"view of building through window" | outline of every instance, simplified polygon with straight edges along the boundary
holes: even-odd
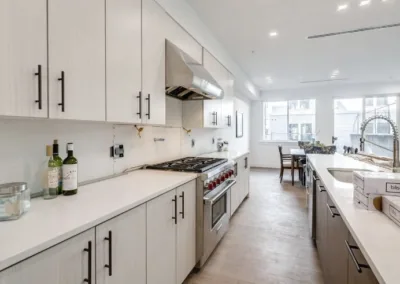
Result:
[[[315,138],[315,100],[295,100],[291,101],[267,102],[264,103],[264,140],[281,141],[310,141]]]
[[[334,99],[334,136],[338,138],[336,142],[339,151],[342,151],[344,146],[350,146],[354,148],[359,148],[361,133],[361,125],[362,121],[369,117],[376,115],[384,115],[396,121],[396,106],[397,96],[388,96],[384,97],[353,98],[349,99]],[[389,123],[384,120],[372,120],[367,126],[365,133],[366,139],[384,147],[389,149],[393,149],[393,134],[391,129]],[[365,151],[379,155],[386,156],[392,156],[391,152],[369,143],[365,143]]]

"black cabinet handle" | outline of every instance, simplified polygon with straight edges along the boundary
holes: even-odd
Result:
[[[88,277],[84,279],[84,282],[87,282],[88,284],[92,284],[92,243],[90,240],[88,243],[88,248],[85,248],[84,251],[87,252],[88,252]]]
[[[183,215],[182,216],[182,219],[186,218],[184,216],[185,213],[183,212],[185,212],[184,207],[185,209],[185,204],[184,197],[185,199],[184,193],[182,190],[182,194],[178,197],[182,198],[182,210],[179,214]]]
[[[61,71],[61,77],[57,80],[61,82],[61,103],[57,104],[62,107],[61,108],[62,112],[65,112],[65,72],[63,71]]]
[[[216,121],[216,125],[218,125],[218,112],[215,113]]]
[[[149,93],[148,96],[146,99],[148,102],[148,113],[145,115],[149,117],[147,118],[150,119],[150,115],[151,105],[151,98]]]
[[[176,194],[173,200],[172,200],[174,203],[174,213],[175,215],[171,218],[175,220],[175,224],[177,224],[177,198]]]
[[[231,124],[231,115],[228,115],[228,125],[230,128]]]
[[[362,268],[370,269],[370,266],[365,264],[362,264],[358,263],[358,262],[353,251],[353,249],[359,249],[359,247],[355,246],[349,244],[347,240],[345,240],[345,243],[348,251],[352,259],[352,260],[356,267],[356,270],[360,273],[362,273]]]
[[[137,114],[141,120],[142,116],[142,92],[140,91],[138,96],[137,97],[139,100],[139,112]]]
[[[217,125],[217,115],[216,117],[217,113],[216,112],[212,112],[213,118],[212,124],[215,125]]]
[[[319,186],[319,191],[322,192],[326,192],[326,189],[325,191],[324,186]]]
[[[335,214],[332,210],[333,208],[337,209],[336,208],[335,206],[331,206],[328,204],[326,204],[328,209],[329,210],[332,217],[333,218],[337,216],[341,217],[340,216],[340,214],[336,213]]]
[[[35,76],[38,76],[38,100],[35,100],[35,103],[38,103],[38,107],[40,111],[42,108],[42,66],[40,65],[38,65],[38,70],[35,74]]]
[[[319,178],[314,175],[313,176],[313,180],[315,181],[319,181]]]
[[[105,264],[105,267],[108,268],[109,272],[109,276],[112,276],[112,233],[111,229],[108,233],[108,237],[105,237],[104,240],[108,241],[109,245],[108,248],[108,252],[109,256],[108,257],[109,259],[108,264]]]
[[[245,161],[245,169],[249,168],[248,167],[248,159],[246,156]]]

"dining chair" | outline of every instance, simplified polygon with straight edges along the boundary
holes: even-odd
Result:
[[[281,167],[280,168],[280,181],[282,184],[284,170],[286,169],[291,170],[292,166],[291,164],[292,162],[292,155],[288,154],[283,154],[282,147],[282,145],[279,145],[278,147],[280,158]],[[294,169],[296,169],[300,171],[300,169],[297,161],[295,161]]]

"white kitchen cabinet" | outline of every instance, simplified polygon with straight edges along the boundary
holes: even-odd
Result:
[[[48,2],[48,15],[49,77],[49,118],[82,120],[105,121],[105,5],[104,1],[92,0],[53,0]]]
[[[90,280],[92,284],[96,283],[94,274],[95,264],[94,258],[95,254],[94,250],[95,232],[94,228],[89,230],[61,243],[42,252],[1,272],[0,275],[0,284],[24,284],[28,283],[37,284],[60,284],[83,283],[85,279]],[[91,265],[89,268],[89,262]]]
[[[0,89],[0,115],[11,116],[36,117],[48,117],[47,98],[47,0],[1,0],[0,5]]]
[[[177,249],[177,283],[182,283],[196,264],[196,201],[195,180],[176,189],[179,201],[178,204],[178,212]]]
[[[240,204],[239,196],[240,194],[240,181],[238,177],[236,179],[237,183],[231,187],[231,216],[235,213]]]
[[[222,121],[221,123],[222,127],[231,127],[235,126],[234,109],[234,78],[232,74],[227,71],[228,73],[228,80],[225,86],[225,93],[224,97],[222,101]]]
[[[152,200],[147,203],[147,284],[157,284],[161,283],[168,284],[177,284],[176,269],[176,234],[177,226],[176,222],[177,214],[175,210],[175,204],[178,202],[176,194],[176,190],[172,190]]]
[[[96,284],[116,284],[125,283],[128,278],[130,282],[137,284],[146,284],[146,205],[142,205],[138,207],[120,215],[96,227]]]
[[[201,64],[202,60],[202,47],[178,24],[153,0],[142,0],[142,92],[143,114],[142,119],[143,123],[152,124],[165,124],[166,120],[165,99],[165,48],[167,39],[176,45]]]
[[[107,116],[107,121],[121,123],[139,123],[142,121],[141,104],[141,23],[141,0],[106,0],[106,62],[107,74],[106,78],[107,82],[106,96]]]
[[[236,160],[237,163],[236,168],[236,184],[231,189],[231,214],[232,216],[243,201],[249,194],[249,185],[250,169],[248,160],[249,154],[241,157]]]
[[[194,180],[186,184],[168,192],[152,200],[147,203],[147,284],[171,284],[182,283],[183,281],[194,267],[196,263],[196,257],[195,253],[196,247],[196,216],[195,212],[196,208],[196,186]]]

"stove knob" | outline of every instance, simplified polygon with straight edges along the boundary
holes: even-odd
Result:
[[[219,185],[221,182],[220,178],[217,178],[216,181],[217,184]]]
[[[234,175],[234,171],[232,170],[229,171],[229,172],[231,176]]]
[[[217,185],[216,181],[214,181],[212,182],[213,188],[214,189]]]
[[[225,173],[225,178],[227,179],[231,176],[230,173]]]
[[[225,181],[225,175],[222,175],[220,179],[222,183],[223,182]]]
[[[213,190],[214,188],[214,186],[212,182],[210,182],[210,184],[209,182],[207,186],[208,190]]]

